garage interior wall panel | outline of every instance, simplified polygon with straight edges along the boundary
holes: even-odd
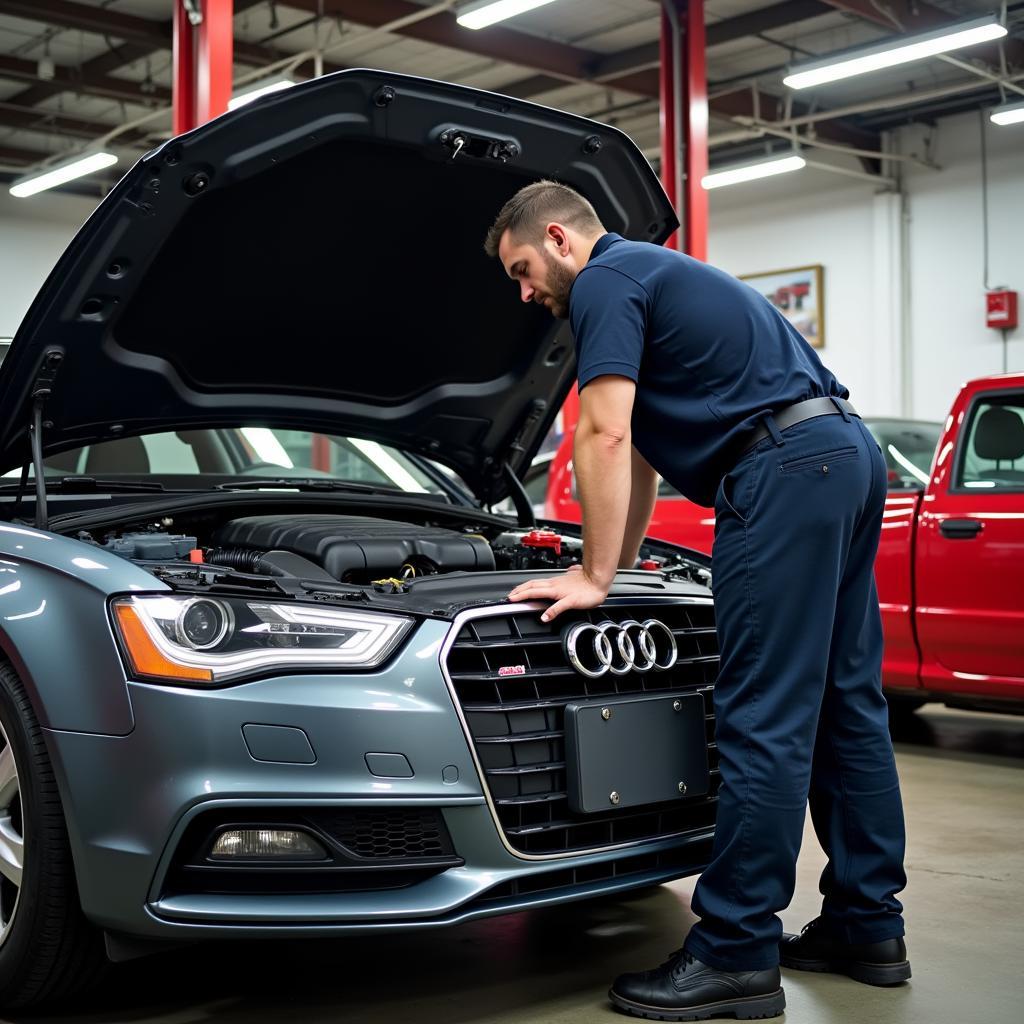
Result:
[[[712,192],[709,261],[737,275],[819,263],[825,266],[825,361],[851,390],[853,400],[866,414],[911,416],[941,421],[963,380],[1003,371],[1002,334],[985,326],[982,173],[978,114],[972,113],[941,121],[933,135],[932,157],[940,170],[907,164],[903,196],[879,191],[870,184],[814,169]],[[989,283],[1024,292],[1024,127],[999,127],[986,123],[989,194]],[[896,153],[926,153],[925,129],[915,126],[897,131],[891,140]],[[1024,369],[1024,328],[1008,332],[1007,369]],[[905,237],[901,238],[901,219],[907,217]]]
[[[40,287],[78,229],[95,207],[95,203],[87,198],[50,193],[23,200],[13,199],[4,187],[0,192],[0,337],[12,337]]]
[[[975,113],[942,122],[935,137],[934,158],[943,169],[937,173],[914,167],[908,175],[910,225],[909,240],[910,295],[914,361],[913,398],[915,412],[937,420],[945,415],[961,380],[1003,371],[1003,342],[1001,332],[985,326],[984,246],[979,117]],[[989,284],[1024,292],[1024,125],[1000,127],[986,121],[988,168]],[[1008,332],[1007,370],[1024,370],[1024,329]],[[904,129],[898,145],[903,153],[923,150],[921,129]]]

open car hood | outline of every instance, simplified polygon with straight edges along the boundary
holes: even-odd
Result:
[[[484,256],[482,239],[504,201],[529,180],[552,176],[590,198],[608,229],[635,239],[663,242],[678,221],[652,169],[627,135],[587,119],[492,93],[378,71],[355,70],[333,74],[252,102],[160,147],[139,160],[90,217],[50,275],[20,327],[0,372],[0,472],[27,462],[34,396],[43,394],[44,453],[160,430],[254,424],[360,436],[426,455],[454,468],[485,502],[507,494],[502,465],[524,472],[573,382],[575,369],[571,332],[539,305],[523,304],[497,262]]]

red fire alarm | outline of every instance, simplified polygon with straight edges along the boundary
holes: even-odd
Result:
[[[1012,329],[1018,327],[1018,292],[1009,290],[989,291],[986,295],[986,325],[991,328]]]

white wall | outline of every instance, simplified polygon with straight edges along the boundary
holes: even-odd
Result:
[[[92,200],[74,196],[45,194],[22,200],[11,198],[5,188],[0,191],[0,338],[13,336],[37,291],[73,236],[95,206]]]
[[[772,180],[721,189],[711,194],[709,261],[740,275],[815,263],[825,265],[825,345],[821,357],[851,391],[854,402],[867,414],[900,414],[932,419],[943,418],[961,382],[968,378],[1003,370],[1002,335],[984,326],[981,165],[977,114],[943,120],[934,135],[933,157],[941,170],[909,165],[905,175],[905,206],[898,194],[878,192],[873,184],[810,168]],[[1024,127],[987,127],[989,198],[989,285],[1006,285],[1024,295]],[[899,153],[924,153],[923,132],[916,128],[897,133],[893,141]],[[1024,371],[1024,329],[1009,332],[1008,369]],[[904,211],[907,217],[906,245],[901,245],[900,221]],[[901,286],[901,260],[906,260],[906,287]]]
[[[984,260],[979,117],[975,114],[940,123],[933,156],[943,169],[938,173],[914,167],[908,175],[910,230],[909,258],[913,344],[913,407],[941,417],[948,409],[935,407],[936,392],[949,392],[963,379],[1003,371],[1004,350],[1002,332],[984,327]],[[1008,286],[1024,299],[1024,125],[998,127],[985,120],[985,134],[988,159],[989,286]],[[1008,333],[1007,370],[1024,370],[1024,327]],[[907,152],[921,148],[920,130],[906,130],[899,144]]]

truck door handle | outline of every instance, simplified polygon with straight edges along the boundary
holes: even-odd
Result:
[[[977,520],[965,519],[949,519],[941,522],[940,527],[941,534],[950,539],[971,539],[978,535],[983,527],[983,523]]]

